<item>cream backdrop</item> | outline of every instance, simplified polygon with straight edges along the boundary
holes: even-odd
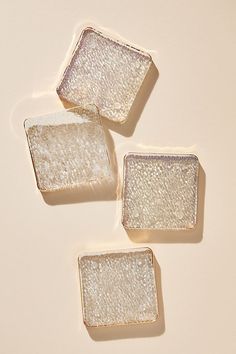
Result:
[[[232,354],[236,352],[235,339],[236,294],[235,253],[236,245],[235,224],[236,176],[235,159],[236,7],[235,0],[167,0],[127,1],[32,0],[10,1],[2,0],[0,13],[1,61],[0,71],[1,105],[0,137],[1,171],[0,315],[0,354],[78,354],[113,353],[206,354]],[[103,27],[135,44],[150,51],[160,74],[147,100],[148,90],[155,82],[150,83],[145,97],[141,99],[136,118],[121,131],[110,131],[115,145],[120,177],[122,174],[122,156],[130,150],[153,151],[183,151],[196,153],[205,172],[205,196],[203,234],[200,229],[195,233],[155,235],[141,243],[125,232],[120,223],[120,201],[104,200],[102,193],[96,195],[97,201],[85,201],[94,197],[85,195],[43,198],[37,189],[23,128],[23,121],[27,117],[62,109],[54,90],[71,43],[83,23],[91,23]],[[77,256],[81,251],[135,246],[147,245],[153,249],[161,269],[161,320],[155,327],[127,328],[88,332],[82,321]],[[202,174],[202,195],[204,191],[204,174]]]

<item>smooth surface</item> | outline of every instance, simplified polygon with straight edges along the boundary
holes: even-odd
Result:
[[[131,353],[168,354],[232,354],[236,353],[235,342],[236,295],[235,286],[235,251],[236,247],[235,226],[236,175],[235,160],[235,98],[236,54],[235,50],[236,4],[234,0],[152,1],[92,1],[88,2],[68,1],[2,1],[0,26],[1,46],[1,113],[0,128],[1,182],[0,311],[0,352],[4,354],[110,354]],[[120,224],[121,204],[113,200],[107,201],[84,202],[88,195],[60,197],[56,201],[67,204],[53,205],[55,200],[44,200],[36,187],[23,127],[25,118],[55,111],[62,107],[56,95],[50,93],[57,83],[62,63],[78,24],[89,20],[111,30],[145,49],[152,49],[159,76],[135,128],[135,120],[119,130],[123,135],[110,131],[116,147],[118,164],[121,170],[123,156],[127,151],[144,150],[149,145],[164,147],[158,151],[196,152],[207,177],[203,234],[151,235],[153,243],[134,244]],[[164,320],[158,328],[144,327],[141,332],[135,327],[125,331],[88,333],[82,321],[77,258],[82,251],[96,251],[99,241],[101,250],[110,247],[125,248],[129,246],[151,246],[161,267]],[[105,199],[101,192],[88,198]]]

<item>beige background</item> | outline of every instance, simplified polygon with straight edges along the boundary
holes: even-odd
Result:
[[[235,48],[236,22],[236,2],[232,0],[126,1],[33,0],[9,1],[1,1],[0,24],[1,48],[0,86],[1,90],[0,152],[1,156],[1,187],[0,302],[0,354],[84,354],[133,352],[137,353],[182,354],[232,354],[236,352],[235,339],[235,301],[235,252],[236,246],[235,223],[236,173],[235,164],[235,110],[236,52]],[[136,149],[150,151],[189,151],[197,153],[206,176],[206,186],[203,236],[200,229],[196,233],[168,235],[151,235],[152,243],[140,243],[152,247],[160,266],[163,303],[160,323],[154,327],[118,329],[106,332],[88,333],[82,322],[77,266],[77,257],[80,251],[135,246],[120,224],[120,202],[112,201],[77,202],[87,199],[84,194],[71,200],[72,196],[63,197],[67,204],[49,205],[64,200],[54,199],[44,200],[37,189],[22,124],[25,117],[62,109],[61,104],[53,91],[74,33],[78,33],[81,24],[91,22],[107,28],[131,42],[151,51],[159,72],[159,76],[134,130],[134,121],[122,131],[127,137],[111,131],[115,146],[120,176],[122,172],[122,157],[125,152]],[[104,199],[99,193],[96,199]]]

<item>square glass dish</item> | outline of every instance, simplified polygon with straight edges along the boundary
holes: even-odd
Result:
[[[27,119],[24,124],[38,187],[43,192],[61,190],[86,185],[93,183],[99,183],[112,180],[112,172],[108,150],[104,131],[97,113],[81,109],[73,108],[73,109],[46,115],[39,117]]]
[[[96,105],[101,116],[118,123],[123,123],[127,120],[130,109],[150,67],[152,63],[151,55],[122,42],[111,38],[92,28],[88,27],[83,30],[69,63],[65,70],[59,86],[57,88],[57,92],[62,101],[68,102],[81,107],[88,104]]]
[[[79,257],[79,266],[84,324],[89,327],[150,323],[156,321],[158,316],[157,290],[156,289],[155,274],[153,260],[154,257],[152,251],[148,248],[131,249],[114,251],[107,251],[99,253],[92,253]]]
[[[159,154],[137,153],[128,153],[124,159],[123,201],[122,212],[122,223],[126,229],[144,229],[179,230],[190,229],[195,226],[197,219],[198,179],[199,162],[197,157],[192,154]]]

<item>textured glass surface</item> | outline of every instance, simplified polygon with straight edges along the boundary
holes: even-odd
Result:
[[[150,55],[117,41],[111,39],[97,31],[91,28],[86,28],[82,33],[71,60],[65,71],[57,92],[61,99],[83,107],[83,104],[94,104],[98,107],[100,115],[116,122],[124,122],[127,118],[131,107],[137,93],[148,71],[152,61]]]
[[[138,248],[126,250],[105,252],[98,254],[92,254],[80,257],[79,262],[84,322],[88,326],[101,326],[118,325],[135,323],[152,322],[156,320],[158,312],[156,288],[155,277],[153,263],[153,252],[148,248]]]
[[[125,228],[130,229],[182,229],[193,228],[196,223],[197,204],[198,174],[199,163],[196,155],[179,155],[141,154],[129,153],[124,160],[124,178],[123,201],[123,214],[122,221]]]
[[[73,109],[36,118],[30,118],[25,121],[25,128],[28,140],[29,147],[36,176],[38,188],[42,191],[50,191],[63,189],[93,182],[100,182],[104,179],[110,179],[112,175],[103,128],[96,113]]]

